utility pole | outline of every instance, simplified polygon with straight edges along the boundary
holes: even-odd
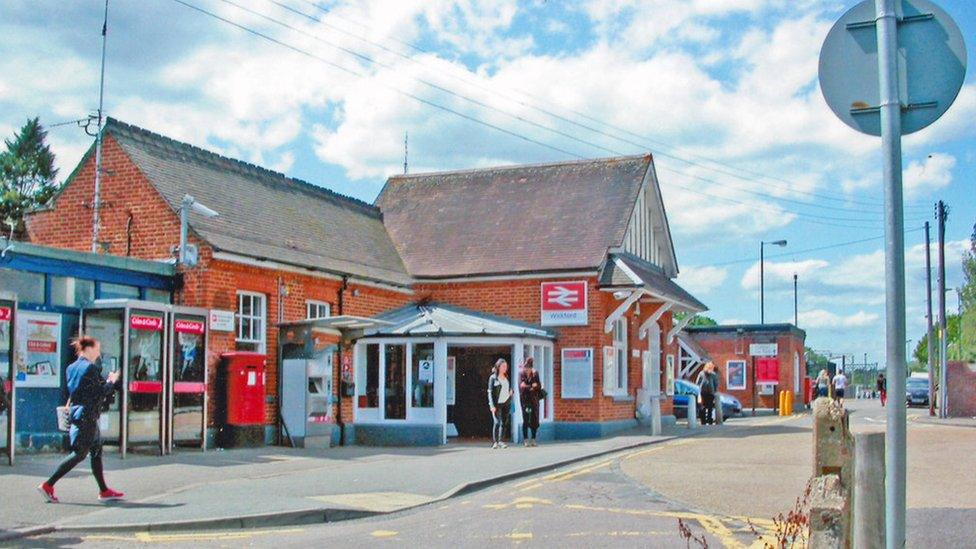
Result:
[[[92,253],[100,253],[99,237],[100,227],[100,211],[101,205],[100,190],[102,167],[102,141],[104,85],[106,51],[107,35],[108,1],[105,0],[102,37],[101,68],[99,90],[99,103],[97,113],[97,127],[94,184],[94,193],[92,206],[93,212]]]
[[[927,311],[927,357],[929,388],[929,412],[930,416],[935,416],[935,364],[934,341],[933,316],[932,291],[931,261],[930,238],[930,223],[925,221],[926,255]]]
[[[760,252],[760,324],[764,324],[764,242],[761,241]]]
[[[405,131],[404,138],[404,157],[403,172],[405,176],[408,172],[408,133],[409,132]]]
[[[798,276],[795,272],[793,276],[794,296],[794,326],[798,326]]]
[[[940,388],[939,395],[940,418],[947,418],[947,412],[947,348],[948,340],[945,291],[945,226],[948,210],[944,202],[940,200],[937,204],[938,230],[938,294],[940,342],[939,350],[940,368],[939,384]]]

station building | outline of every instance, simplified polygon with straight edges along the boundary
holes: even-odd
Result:
[[[199,263],[193,267],[175,266],[172,305],[207,310],[210,319],[206,335],[207,390],[211,408],[222,396],[214,393],[222,355],[232,352],[255,352],[266,356],[265,441],[269,443],[443,444],[453,437],[484,437],[490,432],[485,385],[494,360],[505,357],[513,367],[532,356],[548,393],[543,405],[541,438],[599,437],[646,422],[654,429],[673,418],[668,388],[675,375],[680,350],[677,336],[684,324],[707,307],[675,283],[678,265],[651,155],[391,177],[373,205],[111,119],[104,130],[100,244],[105,253],[171,266],[180,234],[179,207],[186,194],[219,213],[218,217],[189,216],[189,240],[199,248]],[[27,219],[32,243],[78,251],[90,248],[94,161],[91,149],[47,209]],[[518,436],[521,417],[518,405],[513,408],[513,437]]]
[[[680,354],[678,377],[694,381],[703,364],[709,360],[715,364],[720,380],[720,390],[738,398],[745,409],[752,408],[755,401],[755,408],[777,408],[779,391],[788,390],[794,392],[794,407],[799,408],[808,402],[807,389],[808,380],[805,353],[805,332],[792,324],[748,324],[687,327],[678,335]]]

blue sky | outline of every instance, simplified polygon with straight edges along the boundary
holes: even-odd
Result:
[[[815,348],[879,358],[884,345],[882,222],[879,140],[848,130],[825,107],[816,81],[818,52],[831,23],[855,2],[822,0],[655,0],[557,1],[365,0],[359,2],[290,0],[182,0],[294,47],[288,49],[170,0],[112,0],[105,110],[117,118],[371,201],[388,175],[402,171],[404,132],[409,132],[410,172],[653,152],[682,270],[679,280],[711,307],[710,315],[722,322],[758,321],[758,241],[788,239],[788,247],[768,250],[766,320],[792,320],[792,274],[799,273],[801,325]],[[3,1],[0,5],[0,135],[7,136],[30,115],[51,123],[81,118],[96,108],[102,3],[98,0]],[[971,69],[956,104],[939,123],[905,139],[905,161],[909,338],[917,339],[924,329],[924,267],[922,222],[932,219],[933,202],[943,198],[952,209],[947,232],[950,288],[961,282],[960,260],[976,218],[973,176],[976,166],[976,80]],[[63,175],[67,175],[90,142],[81,129],[70,125],[50,130]],[[967,36],[969,60],[976,57],[976,6],[969,0],[939,0]]]

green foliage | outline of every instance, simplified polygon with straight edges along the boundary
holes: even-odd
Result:
[[[712,318],[704,315],[695,315],[689,323],[688,326],[698,326],[700,327],[717,326],[718,322]],[[687,313],[675,313],[674,317],[675,323],[682,321],[687,315]]]
[[[829,362],[828,358],[809,347],[805,347],[805,357],[807,369],[807,375],[810,377],[815,377],[819,374],[819,370],[827,367],[827,363]]]
[[[55,167],[55,156],[46,142],[47,133],[41,125],[38,118],[28,120],[12,138],[4,141],[6,150],[0,151],[0,221],[4,226],[4,230],[19,234],[23,229],[23,219],[25,212],[44,204],[52,198],[59,188],[55,180],[58,171]]]
[[[948,346],[951,358],[953,348],[958,348],[961,338],[961,317],[958,315],[947,315]],[[916,346],[912,356],[919,364],[926,365],[928,361],[928,341],[927,334],[923,334]],[[934,329],[937,332],[939,327],[936,325]],[[936,332],[936,339],[938,335]]]
[[[970,249],[964,257],[962,267],[965,281],[960,291],[963,310],[976,310],[976,223],[974,225],[970,243]]]

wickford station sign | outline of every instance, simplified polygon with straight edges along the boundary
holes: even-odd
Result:
[[[576,281],[572,282],[545,282],[541,284],[541,326],[586,326],[588,322],[587,293],[587,283],[583,281]]]

